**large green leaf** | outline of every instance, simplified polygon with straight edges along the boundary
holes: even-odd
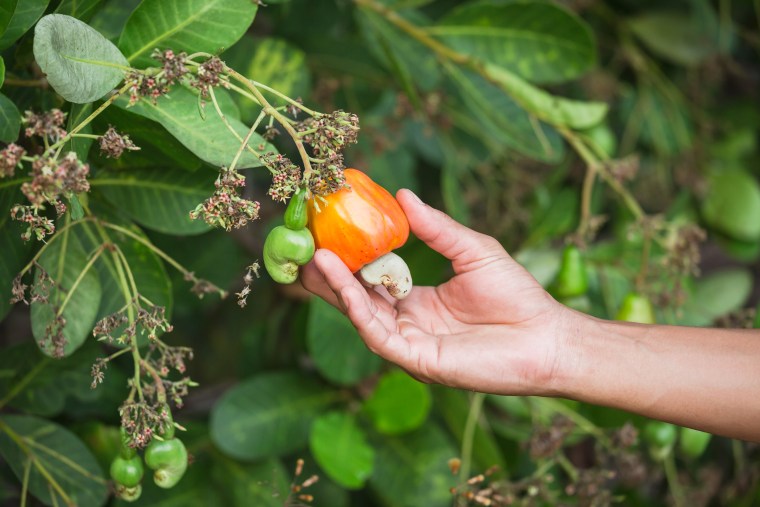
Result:
[[[68,15],[74,17],[84,22],[88,22],[97,11],[102,0],[62,0],[56,9],[54,13]]]
[[[235,458],[251,460],[265,457],[282,455],[300,448],[306,444],[312,422],[324,409],[336,400],[338,393],[321,387],[313,378],[294,372],[277,372],[263,374],[246,381],[229,390],[217,403],[211,413],[211,436],[215,444],[225,453]]]
[[[339,384],[351,385],[374,373],[380,368],[382,361],[378,356],[369,351],[348,319],[331,305],[320,298],[313,298],[310,303],[307,331],[307,345],[311,356],[318,370],[328,379]]]
[[[463,104],[458,109],[464,114],[461,119],[455,114],[452,119],[460,128],[474,130],[473,134],[482,138],[491,138],[498,147],[509,148],[535,159],[551,162],[559,159],[563,152],[562,144],[555,130],[543,124],[530,115],[511,95],[474,72],[458,68],[452,65],[447,67],[453,83],[462,99]]]
[[[137,8],[141,0],[104,0],[104,6],[98,10],[89,22],[90,25],[110,40],[116,42],[123,30],[131,13]]]
[[[76,505],[80,507],[99,507],[105,503],[108,492],[107,482],[97,462],[85,444],[71,432],[57,424],[37,417],[14,415],[6,415],[0,418],[0,453],[21,482],[28,467],[29,473],[29,492],[47,505]],[[51,487],[54,482],[59,488]]]
[[[358,425],[354,416],[345,412],[333,411],[319,417],[312,425],[309,442],[312,453],[320,466],[328,476],[342,486],[348,489],[357,489],[363,487],[365,483],[372,473],[374,462],[374,450],[368,443],[363,430]]]
[[[34,48],[35,59],[47,76],[48,82],[65,100],[81,104],[91,102],[101,98],[114,88],[124,78],[124,71],[128,63],[119,50],[109,41],[93,28],[75,18],[59,14],[52,14],[44,17],[39,21],[35,29]]]
[[[545,91],[535,87],[505,68],[487,63],[484,67],[487,76],[497,84],[519,104],[530,113],[551,125],[576,129],[587,129],[601,122],[608,110],[608,106],[600,102],[587,102],[563,98],[554,96]]]
[[[30,341],[5,349],[0,357],[0,393],[14,393],[8,404],[26,413],[43,416],[53,416],[59,414],[64,408],[66,399],[73,396],[81,400],[90,401],[100,395],[102,391],[91,389],[91,366],[101,352],[99,348],[94,342],[89,346],[84,346],[70,357],[59,360],[53,360],[41,353],[35,344]]]
[[[490,1],[464,4],[446,16],[428,31],[456,50],[473,58],[504,67],[525,79],[536,82],[556,82],[576,78],[595,65],[596,53],[592,32],[583,20],[558,4],[520,0],[506,3]]]
[[[250,464],[237,461],[221,456],[214,459],[212,471],[212,478],[224,488],[220,491],[230,501],[229,505],[249,505],[259,507],[282,507],[284,498],[289,495],[290,476],[281,463],[276,459],[272,458],[259,462]]]
[[[678,323],[683,325],[704,326],[711,325],[715,319],[741,309],[751,293],[753,285],[753,278],[751,273],[744,269],[736,268],[734,269],[727,269],[713,273],[697,281],[694,292],[684,305]]]
[[[698,65],[714,54],[718,53],[721,30],[717,25],[711,30],[705,27],[696,16],[686,15],[682,12],[668,11],[650,11],[628,21],[628,25],[633,33],[654,53],[676,64],[687,66],[694,66]]]
[[[21,116],[15,104],[7,97],[0,92],[0,141],[8,143],[16,141],[18,137],[21,124]]]
[[[375,448],[375,469],[370,481],[370,485],[377,495],[383,499],[385,505],[391,505],[401,507],[447,507],[451,505],[451,497],[450,488],[456,485],[457,479],[451,472],[447,464],[448,460],[458,455],[458,451],[444,432],[437,425],[429,424],[406,436],[377,438],[372,440]]]
[[[87,137],[74,137],[64,145],[63,152],[74,151],[80,161],[87,161],[89,151],[94,139]],[[68,114],[67,123],[67,129],[70,131],[91,114],[94,106],[90,103],[85,104],[74,104]],[[90,123],[78,131],[82,134],[92,134],[92,123]]]
[[[417,381],[404,372],[398,371],[393,371],[386,374],[381,378],[372,394],[364,403],[364,410],[368,415],[377,431],[391,435],[405,433],[418,428],[425,422],[431,407],[431,396],[428,386]]]
[[[96,270],[91,267],[80,277],[94,252],[86,252],[75,234],[70,229],[58,233],[48,242],[49,246],[39,259],[39,263],[55,283],[48,296],[48,302],[31,303],[31,312],[32,330],[35,338],[45,354],[52,355],[53,351],[46,337],[46,328],[53,323],[59,307],[68,299],[61,316],[66,320],[62,333],[66,341],[64,348],[64,355],[69,355],[81,346],[84,341],[91,333],[101,299],[101,288]],[[35,269],[35,281],[39,280],[40,271]]]
[[[124,170],[99,173],[97,178],[92,180],[92,186],[100,191],[113,204],[123,212],[142,225],[159,232],[176,235],[200,234],[209,230],[210,226],[201,220],[192,220],[188,213],[213,193],[215,176],[207,172],[190,172],[170,168],[158,169]]]
[[[760,240],[760,185],[756,177],[741,169],[731,169],[726,171],[716,171],[710,176],[708,191],[702,203],[702,213],[706,222],[712,227],[733,238],[749,242]]]
[[[142,99],[128,110],[132,112],[158,122],[188,149],[201,159],[217,167],[230,165],[241,145],[241,141],[230,132],[227,127],[210,104],[206,105],[205,120],[198,112],[198,97],[186,88],[178,86],[171,91],[169,96],[160,98],[155,106],[150,100]],[[220,108],[227,118],[228,122],[242,140],[250,129],[234,117],[239,113],[229,98],[225,102],[221,102],[222,98],[227,96],[223,93],[216,93],[220,97]],[[254,134],[249,141],[249,146],[258,153],[277,152],[271,144],[265,142],[259,134]],[[261,163],[258,158],[247,150],[244,150],[238,162],[238,168],[259,167]],[[121,107],[127,108],[127,101],[119,99],[116,104]]]
[[[4,50],[15,42],[29,30],[44,12],[50,0],[4,0],[0,9],[0,46],[0,50]],[[7,19],[7,24],[3,26],[3,19]],[[13,12],[8,19],[9,12]]]
[[[119,40],[119,46],[126,55],[130,63],[137,66],[155,65],[155,61],[149,57],[155,48],[178,51],[216,53],[230,47],[245,33],[252,22],[257,11],[258,3],[247,0],[144,0],[132,14],[128,20]]]

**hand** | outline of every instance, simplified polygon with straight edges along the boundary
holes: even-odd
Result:
[[[317,251],[312,262],[304,268],[302,279],[306,288],[335,306],[349,317],[370,350],[397,364],[419,380],[444,384],[455,387],[502,394],[554,394],[552,383],[560,361],[565,340],[562,328],[571,312],[555,301],[527,271],[513,260],[496,240],[459,224],[445,214],[422,203],[411,191],[401,190],[396,196],[408,218],[412,233],[451,261],[455,277],[436,287],[415,287],[407,298],[400,301],[388,297],[384,288],[366,288],[333,253],[325,250]]]

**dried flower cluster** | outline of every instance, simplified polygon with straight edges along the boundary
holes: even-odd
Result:
[[[236,171],[222,168],[215,184],[216,189],[213,195],[197,206],[190,214],[191,219],[201,219],[210,225],[223,228],[228,231],[234,228],[239,228],[244,226],[249,222],[257,219],[259,215],[260,203],[242,198],[239,194],[239,189],[245,186],[245,177]]]
[[[120,134],[114,127],[109,126],[108,130],[98,138],[99,146],[102,154],[109,158],[119,158],[125,150],[132,151],[140,150],[131,140],[128,135]]]
[[[260,264],[257,260],[247,267],[247,271],[243,278],[244,285],[240,292],[236,293],[237,301],[238,305],[243,309],[247,303],[247,298],[251,292],[251,286],[255,278],[259,277]]]
[[[0,150],[0,178],[5,177],[12,177],[15,173],[15,169],[21,167],[21,159],[26,153],[25,149],[11,142],[5,149]]]
[[[286,202],[299,186],[301,182],[301,169],[288,158],[282,155],[269,152],[263,155],[260,160],[273,173],[272,182],[268,191],[268,195],[275,201]]]
[[[130,323],[127,307],[98,321],[93,329],[93,335],[97,340],[120,345],[128,344],[134,337],[147,334],[149,340],[155,340],[159,331],[170,332],[174,329],[165,316],[165,308],[161,306],[153,306],[148,310],[140,306],[134,301],[130,304],[135,315]]]
[[[119,412],[121,419],[121,425],[125,430],[129,438],[129,446],[135,448],[143,448],[149,444],[154,434],[161,433],[166,424],[171,420],[169,411],[164,403],[160,403],[152,404],[144,402],[135,402],[128,400],[120,407]]]
[[[62,126],[66,118],[67,114],[56,108],[47,112],[39,113],[35,113],[29,110],[25,111],[22,122],[25,127],[25,136],[29,138],[36,136],[44,138],[52,142],[56,142],[66,136],[67,132]]]

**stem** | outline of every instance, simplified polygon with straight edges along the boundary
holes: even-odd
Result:
[[[462,463],[460,469],[460,480],[465,481],[469,478],[472,462],[472,452],[476,427],[477,427],[477,422],[480,417],[485,397],[485,393],[474,393],[471,401],[467,419],[463,433],[462,442]]]
[[[263,112],[275,118],[289,134],[294,142],[304,165],[303,178],[306,182],[314,171],[309,160],[309,156],[304,146],[299,134],[292,125],[289,120],[270,104],[252,81],[225,65],[225,72],[226,72],[247,87],[263,106]]]
[[[164,386],[163,381],[156,370],[144,359],[140,359],[140,366],[142,366],[154,380],[156,387],[157,398],[157,402],[165,405],[167,401],[166,396],[166,391]]]
[[[66,306],[81,282],[94,264],[103,252],[106,245],[102,244],[88,262],[78,276],[67,293],[67,294],[58,311],[56,317],[61,316]]]
[[[93,120],[121,96],[124,92],[128,90],[132,83],[126,83],[86,118],[75,127],[65,136],[48,149],[51,150],[58,148],[58,152],[56,152],[56,158],[64,144]]]
[[[673,496],[674,503],[676,507],[681,507],[685,506],[684,492],[678,480],[677,469],[675,459],[675,455],[671,450],[663,461],[664,470],[670,491]]]
[[[28,457],[24,464],[24,473],[22,483],[21,500],[20,507],[25,507],[27,498],[30,476],[32,461]]]
[[[103,136],[92,134],[72,134],[71,137],[80,138],[98,139]]]
[[[227,119],[223,112],[222,112],[217,100],[212,86],[209,89],[209,93],[216,112],[229,131],[240,141],[242,146],[246,149],[252,154],[258,158],[262,158],[260,154],[248,145],[232,126]]]
[[[52,244],[60,237],[61,237],[63,232],[78,224],[80,224],[93,219],[87,218],[83,218],[83,219],[69,223],[56,232],[58,233],[54,235],[46,242],[24,268],[19,272],[19,276],[22,276],[31,269],[34,265],[39,259],[46,249]]]
[[[112,361],[118,357],[130,351],[130,347],[125,347],[112,354],[104,359],[104,361],[108,362]]]
[[[45,78],[35,79],[22,79],[10,77],[6,77],[2,85],[16,86],[21,87],[29,87],[48,88],[48,83]]]
[[[140,355],[136,332],[130,338],[130,343],[128,347],[132,354],[134,366],[133,379],[133,388],[137,393],[140,403],[145,399],[141,388],[140,363],[142,360]],[[114,253],[117,262],[122,268],[132,287],[132,295],[136,303],[137,301],[138,291],[133,275],[126,258],[120,248],[114,244]],[[130,324],[134,323],[134,315],[130,312]],[[130,393],[130,399],[132,398],[134,393]],[[125,287],[125,290],[130,290]]]
[[[251,127],[248,132],[229,167],[229,171],[233,171],[244,149],[248,144],[253,134],[256,130],[264,117],[266,116],[263,109]]]

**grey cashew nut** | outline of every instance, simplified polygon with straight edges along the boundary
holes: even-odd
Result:
[[[411,291],[413,285],[410,270],[402,258],[392,252],[382,256],[361,268],[360,273],[364,281],[372,285],[383,285],[391,296],[399,300],[405,298]]]

